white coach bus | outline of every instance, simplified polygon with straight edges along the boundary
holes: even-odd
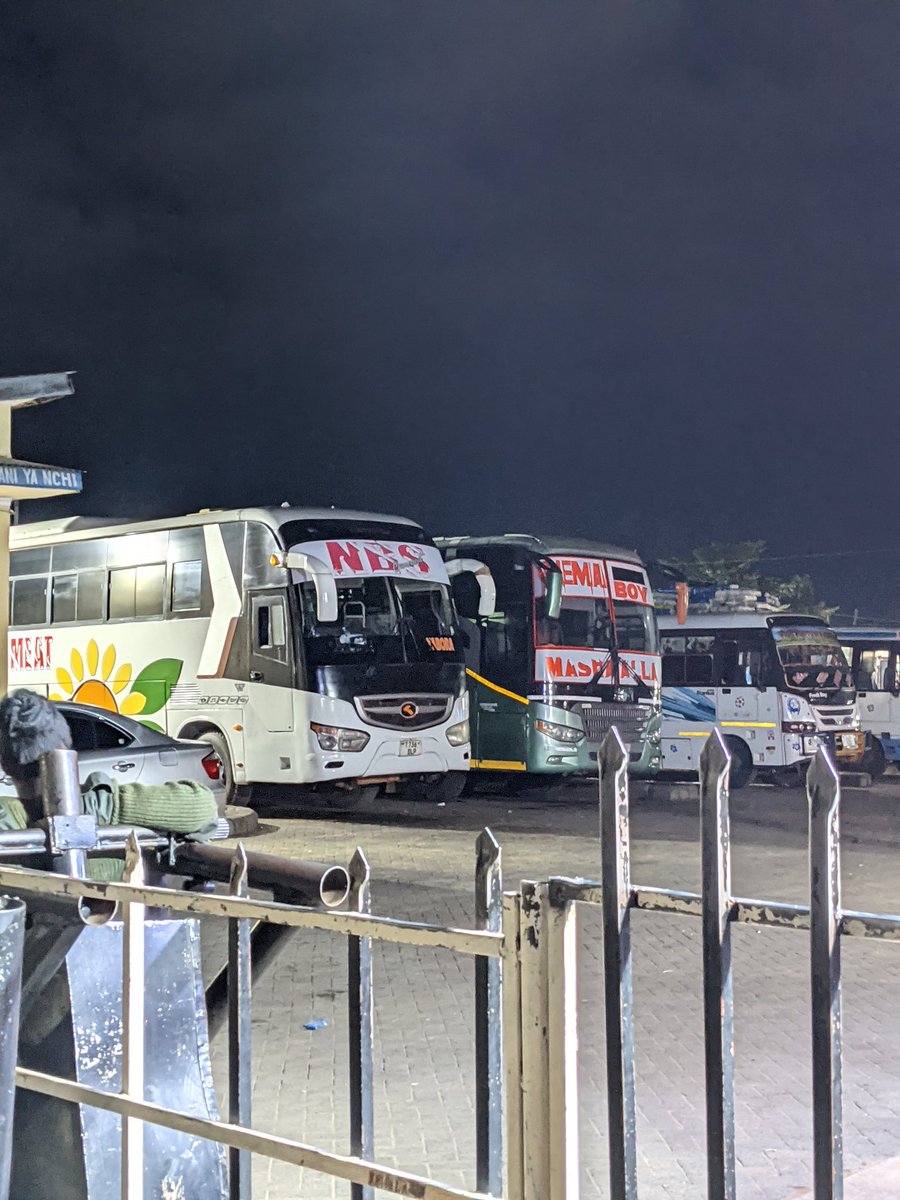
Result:
[[[818,617],[779,612],[716,611],[714,603],[706,613],[689,614],[681,624],[673,615],[659,617],[662,658],[662,763],[664,771],[696,771],[703,745],[713,728],[718,725],[732,754],[731,787],[745,787],[754,773],[783,783],[795,780],[821,744],[830,746],[841,764],[857,766],[865,749],[852,673],[834,631]]]
[[[283,507],[209,511],[163,520],[112,524],[80,518],[18,526],[11,530],[9,669],[11,687],[28,687],[58,699],[75,699],[128,715],[171,734],[208,741],[220,756],[231,799],[246,794],[253,783],[291,783],[352,800],[385,785],[428,784],[430,796],[461,791],[470,756],[466,679],[448,568],[422,528],[405,518],[343,511]],[[469,559],[449,572],[477,574],[476,585],[461,588],[478,610],[493,611],[492,580]]]

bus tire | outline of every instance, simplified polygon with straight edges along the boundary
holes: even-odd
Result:
[[[873,780],[881,777],[885,771],[886,763],[886,758],[883,746],[878,737],[867,733],[865,749],[859,768],[862,772],[868,773]]]
[[[753,773],[753,758],[750,749],[742,739],[734,736],[727,736],[725,740],[731,759],[729,786],[732,791],[740,790],[749,784]]]
[[[227,740],[224,735],[217,731],[208,731],[200,734],[198,740],[205,742],[213,748],[222,765],[223,782],[225,787],[225,805],[242,805],[248,802],[252,793],[252,785],[235,783],[233,762]]]

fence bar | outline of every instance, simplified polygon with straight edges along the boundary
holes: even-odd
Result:
[[[552,886],[548,908],[549,960],[548,974],[550,1138],[550,1200],[578,1200],[580,1185],[578,1087],[578,1036],[577,957],[578,947],[577,908],[570,902],[554,903]]]
[[[242,1148],[275,1160],[351,1181],[357,1181],[412,1200],[491,1200],[482,1194],[445,1184],[393,1167],[341,1155],[260,1131],[245,1129],[203,1117],[193,1116],[149,1102],[141,1101],[27,1068],[16,1067],[16,1085],[27,1090],[130,1117],[192,1136]]]
[[[223,895],[206,895],[157,887],[128,888],[122,884],[93,882],[27,869],[0,866],[0,888],[15,894],[37,893],[43,895],[85,897],[124,903],[131,899],[149,906],[166,907],[174,911],[214,917],[245,917],[291,928],[313,929],[337,935],[354,935],[394,943],[449,950],[457,953],[500,958],[503,938],[497,933],[441,926],[367,914],[306,908],[273,901],[231,898]]]
[[[516,891],[503,894],[502,923],[504,957],[502,961],[502,1061],[505,1085],[507,1192],[509,1200],[524,1200],[524,1158],[523,1135],[521,967],[520,958],[521,928],[521,897]]]
[[[610,1200],[637,1200],[635,1106],[633,1054],[633,1000],[630,922],[631,886],[630,882],[629,805],[627,773],[628,753],[615,727],[607,733],[600,752],[600,803],[603,933],[609,1145]]]
[[[145,905],[129,901],[123,908],[123,1051],[121,1082],[122,1098],[144,1101],[145,952],[144,937]],[[140,1117],[127,1114],[122,1116],[121,1139],[121,1200],[143,1200],[144,1192],[144,1124]],[[136,837],[132,833],[127,844],[123,880],[131,885],[140,885],[144,878],[142,854]]]
[[[522,1089],[523,1179],[525,1200],[547,1200],[550,1188],[550,1118],[549,1075],[548,946],[547,919],[549,906],[548,885],[544,883],[523,882],[520,936],[522,1026]]]
[[[700,801],[703,913],[702,927],[703,951],[708,1200],[735,1200],[733,984],[732,980],[730,911],[731,876],[729,793],[730,757],[719,730],[714,730],[700,755]]]
[[[373,1040],[373,974],[372,943],[370,937],[348,937],[348,998],[349,1044],[350,1142],[352,1156],[370,1160],[374,1154]],[[370,889],[370,866],[362,850],[357,848],[349,866],[350,882],[350,910],[360,913],[369,913],[371,904]],[[373,1200],[373,1190],[370,1184],[356,1180],[351,1182],[351,1200]]]
[[[841,984],[840,951],[841,900],[840,885],[840,787],[838,774],[824,749],[819,749],[807,773],[807,791],[809,803],[810,877],[810,930],[812,1021],[814,1167],[814,1200],[843,1200],[841,1058]]]
[[[249,919],[228,918],[228,966],[227,981],[228,1003],[229,1118],[231,1124],[247,1126],[251,1125],[252,1060],[251,1037],[252,1022],[251,1001],[251,933]],[[252,1166],[250,1152],[231,1146],[228,1151],[229,1171],[229,1200],[252,1200]],[[228,894],[245,898],[248,894],[247,857],[243,844],[235,848]]]
[[[496,1197],[502,1195],[502,1082],[501,1043],[501,965],[499,960],[478,957],[475,962],[476,1140],[476,1188]],[[503,901],[500,847],[489,828],[485,828],[476,840],[475,920],[476,928],[497,932],[501,930]]]

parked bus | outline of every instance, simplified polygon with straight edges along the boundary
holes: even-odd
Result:
[[[433,542],[417,524],[399,516],[283,507],[201,512],[164,520],[111,524],[79,519],[18,526],[11,530],[9,684],[122,712],[176,736],[203,739],[216,748],[232,799],[254,783],[293,783],[346,799],[373,794],[379,786],[427,783],[440,794],[461,790],[470,761],[468,695],[448,570]],[[482,571],[474,614],[492,607],[489,577]]]
[[[610,727],[615,724],[629,748],[631,771],[652,774],[659,766],[659,658],[656,618],[646,572],[638,555],[618,547],[571,538],[504,536],[436,538],[448,565],[467,556],[487,565],[496,587],[496,611],[490,616],[464,622],[473,750],[473,770],[557,775],[596,771],[599,747]]]
[[[835,630],[853,672],[856,685],[862,726],[866,734],[866,749],[861,767],[875,778],[881,775],[888,763],[900,763],[900,629],[879,629],[854,626]]]
[[[834,631],[818,617],[766,611],[734,611],[725,596],[718,612],[714,600],[703,613],[689,613],[682,624],[673,616],[659,617],[662,656],[662,770],[696,772],[703,745],[715,726],[721,729],[732,755],[731,788],[745,787],[754,773],[784,783],[795,781],[821,744],[830,745],[843,763],[858,765],[864,746],[852,674]]]

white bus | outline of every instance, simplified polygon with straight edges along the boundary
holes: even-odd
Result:
[[[876,778],[883,774],[886,764],[900,764],[900,629],[853,627],[835,629],[853,672],[856,685],[862,725],[867,742],[862,769]]]
[[[673,616],[659,617],[662,657],[662,759],[664,771],[697,771],[702,746],[715,726],[719,726],[732,754],[731,787],[744,787],[754,775],[782,782],[795,781],[820,745],[829,745],[844,765],[859,765],[864,743],[852,674],[834,631],[818,617],[778,612],[689,613],[682,624]]]
[[[230,798],[244,797],[253,783],[295,784],[352,800],[384,785],[429,784],[429,795],[461,791],[470,757],[467,689],[448,568],[422,528],[405,518],[344,511],[281,507],[202,512],[164,520],[112,524],[79,518],[13,527],[11,534],[9,667],[11,687],[28,687],[58,699],[74,699],[123,713],[176,736],[207,740],[221,757]],[[491,577],[482,570],[472,591],[478,608],[492,610]],[[481,565],[468,560],[449,572],[475,571]]]

